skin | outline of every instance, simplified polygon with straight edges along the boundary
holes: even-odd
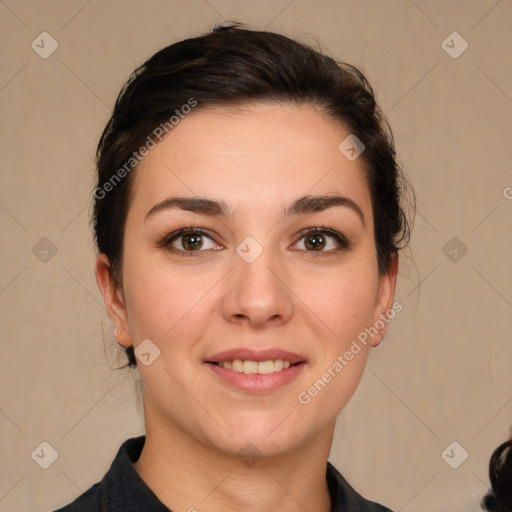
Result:
[[[370,347],[379,345],[385,333],[385,327],[306,406],[298,402],[297,395],[311,387],[364,329],[373,325],[392,306],[397,270],[396,257],[388,274],[378,275],[371,199],[359,158],[351,163],[337,148],[350,131],[311,107],[257,103],[240,108],[199,110],[187,116],[140,164],[134,176],[133,192],[125,226],[121,286],[112,280],[108,260],[103,254],[97,258],[96,277],[120,344],[135,347],[148,338],[162,351],[150,365],[138,364],[144,385],[143,397],[147,442],[134,468],[157,496],[172,511],[300,511],[330,511],[330,502],[325,475],[337,415],[357,389]],[[220,380],[203,361],[217,352],[240,347],[262,350],[276,347],[300,354],[308,361],[296,379],[275,391],[259,394],[237,390]],[[219,218],[177,209],[162,210],[144,219],[151,208],[170,196],[196,196],[225,201],[234,212],[233,218]],[[319,212],[282,218],[281,209],[304,195],[323,195],[341,193],[356,203],[364,214],[364,225],[353,209],[338,206]],[[209,232],[199,253],[177,255],[157,244],[164,236],[189,226]],[[321,255],[306,245],[307,237],[298,235],[302,229],[324,225],[345,235],[351,244],[350,249],[339,248],[336,240],[326,233]],[[236,253],[236,246],[250,235],[263,247],[263,254],[249,264]],[[236,455],[248,442],[255,446],[262,457],[249,467]],[[185,251],[180,237],[172,245]]]

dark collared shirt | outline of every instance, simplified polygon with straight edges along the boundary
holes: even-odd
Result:
[[[156,496],[140,477],[133,467],[133,463],[138,460],[145,442],[145,436],[128,439],[123,443],[109,469],[101,481],[97,483],[71,503],[55,512],[171,512]],[[388,508],[366,500],[355,491],[335,468],[328,462],[326,476],[332,505],[331,512],[392,512]]]

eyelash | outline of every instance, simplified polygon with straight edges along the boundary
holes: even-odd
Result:
[[[174,254],[186,257],[194,256],[198,256],[202,253],[215,249],[193,251],[189,251],[177,249],[170,244],[180,237],[189,234],[195,234],[207,237],[216,242],[208,233],[191,225],[190,227],[180,229],[171,233],[161,237],[159,242],[155,245],[160,248],[164,248]],[[335,239],[339,246],[337,249],[333,249],[326,251],[309,251],[305,249],[301,250],[310,254],[315,257],[319,257],[327,255],[331,255],[335,252],[346,250],[351,248],[351,244],[344,235],[334,230],[324,226],[306,228],[297,234],[299,237],[297,242],[308,235],[317,234],[328,235]]]

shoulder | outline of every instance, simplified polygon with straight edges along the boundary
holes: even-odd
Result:
[[[393,512],[388,508],[375,502],[367,500],[362,496],[350,485],[336,468],[332,464],[328,463],[327,470],[327,480],[331,497],[332,507],[330,512]]]
[[[100,481],[91,487],[72,502],[65,506],[53,512],[89,512],[102,510],[101,505],[101,494]]]
[[[140,479],[133,468],[132,463],[139,459],[145,440],[145,436],[128,439],[121,445],[109,469],[102,479],[91,487],[72,502],[54,512],[112,512],[120,510],[135,510],[131,505],[139,500],[146,505],[153,505],[158,501],[151,492]],[[147,510],[154,510],[149,506]]]

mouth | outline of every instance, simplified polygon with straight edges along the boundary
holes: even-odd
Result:
[[[211,368],[216,376],[226,383],[247,392],[260,393],[271,392],[292,381],[298,376],[307,363],[306,357],[283,350],[273,349],[262,351],[256,351],[248,349],[235,349],[216,354],[203,362]]]
[[[230,361],[212,362],[206,362],[238,373],[243,373],[247,375],[256,374],[265,375],[288,369],[288,368],[302,364],[303,362],[292,363],[287,360],[280,359],[260,361],[235,359]]]

